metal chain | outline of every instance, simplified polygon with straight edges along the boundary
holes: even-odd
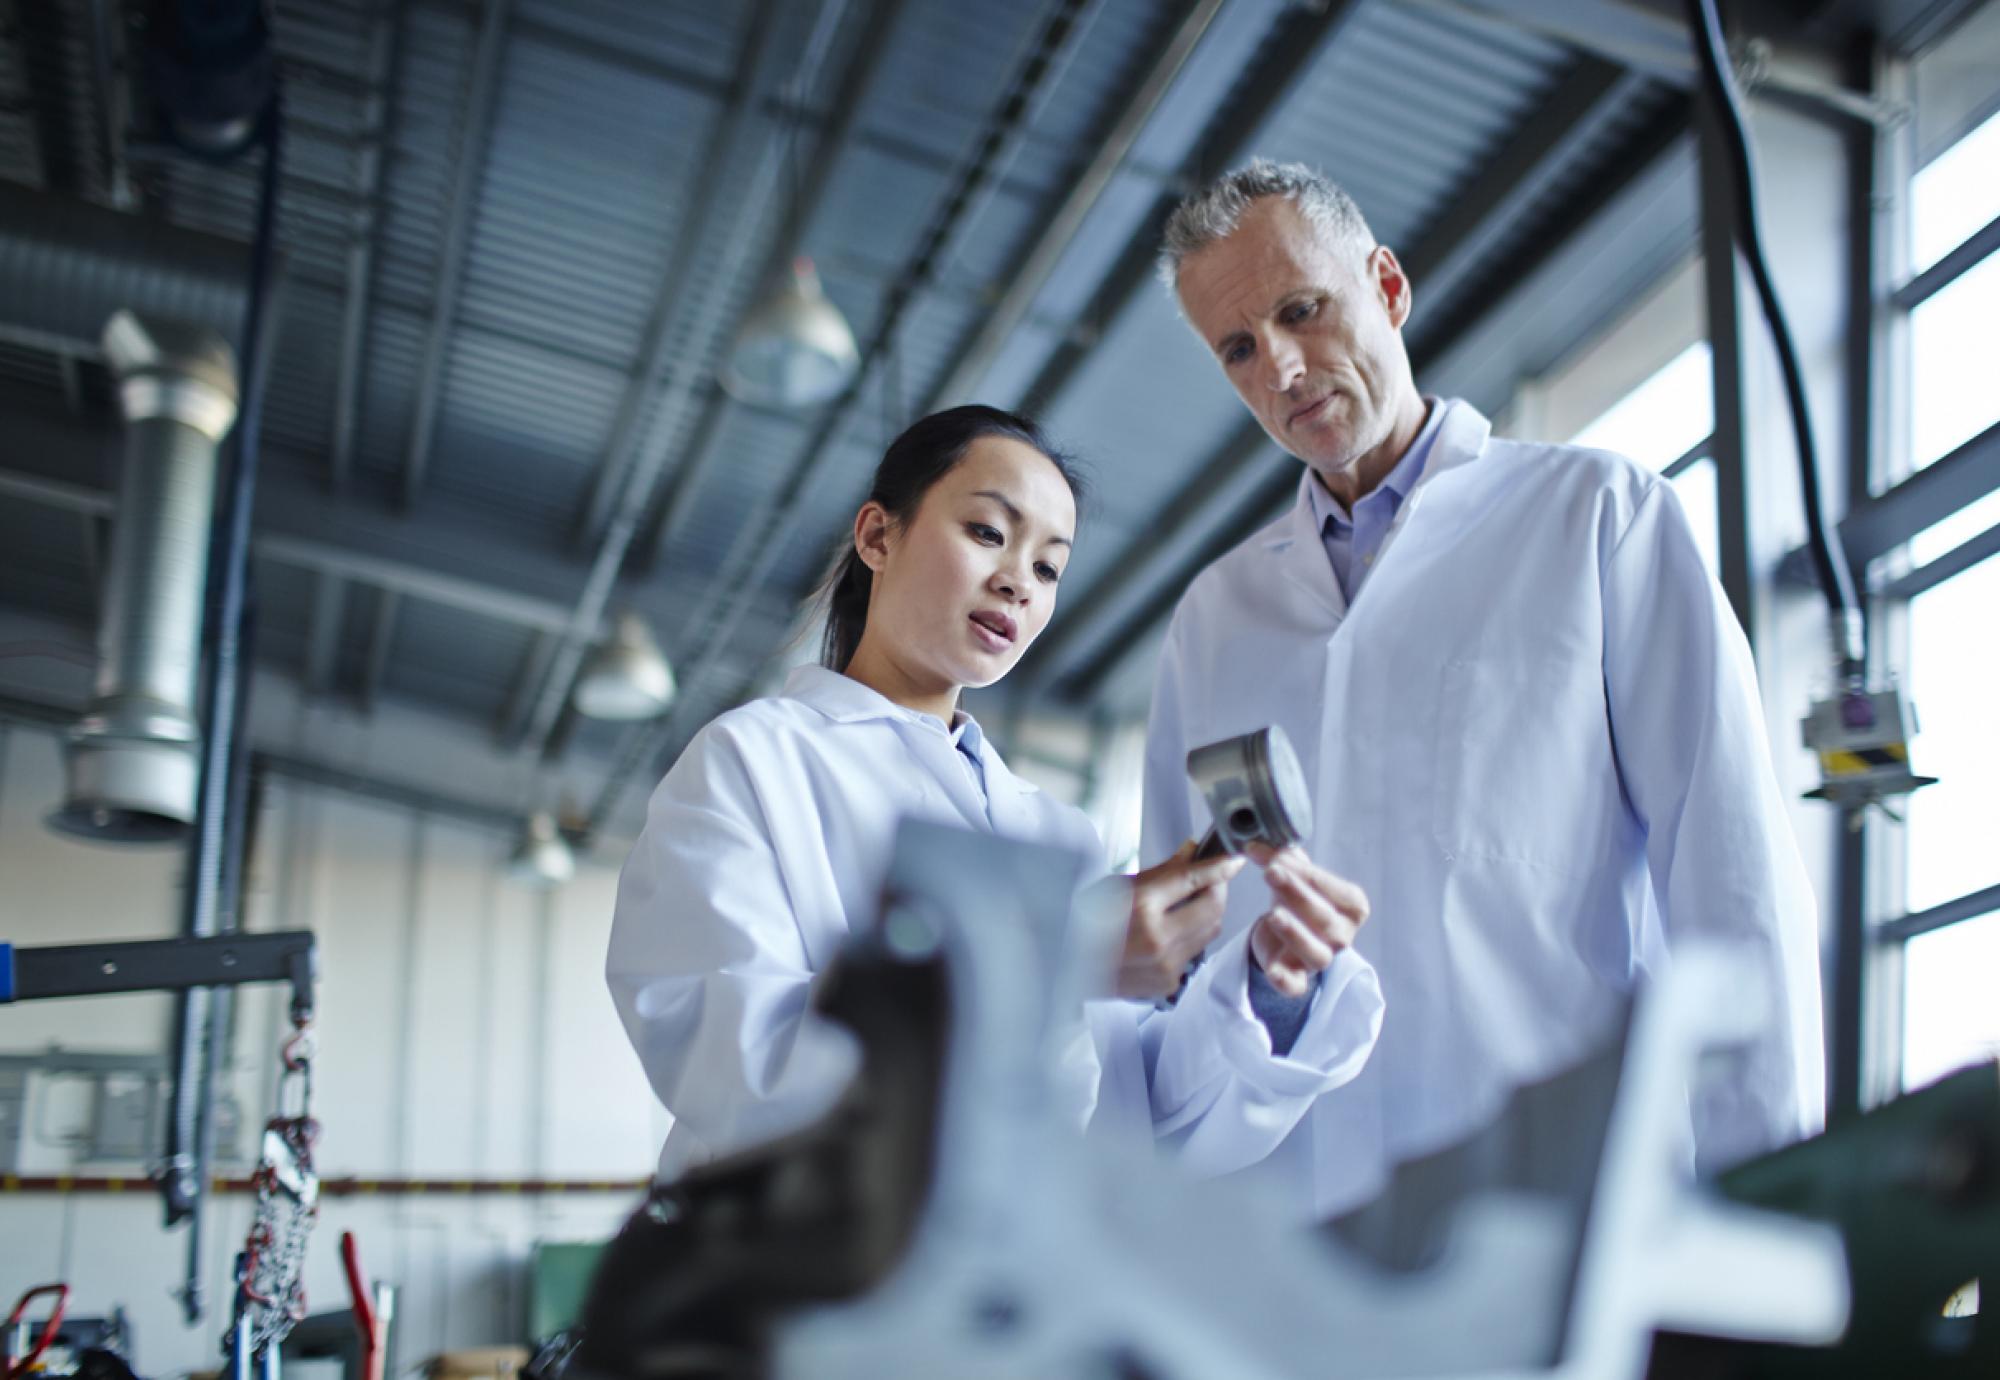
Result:
[[[276,1113],[266,1124],[259,1163],[254,1175],[258,1205],[239,1261],[237,1314],[248,1319],[249,1353],[254,1356],[280,1343],[307,1313],[302,1269],[318,1210],[319,1180],[312,1153],[320,1129],[312,1114],[314,1040],[309,1017],[294,1018],[294,1031],[284,1044]],[[243,1334],[232,1326],[232,1338]]]

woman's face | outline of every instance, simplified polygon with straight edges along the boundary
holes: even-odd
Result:
[[[991,684],[1007,673],[1048,623],[1075,532],[1075,502],[1068,484],[1052,462],[1033,447],[1007,436],[983,436],[972,442],[959,462],[927,490],[914,516],[900,528],[872,502],[857,516],[855,544],[874,575],[863,642],[888,659],[913,688],[936,694]]]

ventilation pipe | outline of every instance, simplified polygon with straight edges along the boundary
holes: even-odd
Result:
[[[49,822],[62,831],[105,842],[155,842],[178,838],[194,819],[199,772],[198,734],[193,716],[199,687],[202,618],[219,446],[238,415],[238,384],[234,354],[220,334],[206,328],[141,318],[122,310],[113,315],[103,334],[103,351],[115,377],[126,424],[126,449],[98,647],[98,674],[91,706],[68,735],[66,801]]]

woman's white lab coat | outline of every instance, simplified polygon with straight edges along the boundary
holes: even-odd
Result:
[[[1378,969],[1388,1009],[1379,1044],[1361,1076],[1319,1100],[1302,1126],[1266,1162],[1301,1200],[1326,1213],[1371,1197],[1388,1165],[1458,1139],[1493,1116],[1511,1089],[1574,1063],[1603,1038],[1626,993],[1678,943],[1699,936],[1740,943],[1772,1000],[1767,1028],[1720,1091],[1693,1109],[1698,1153],[1712,1163],[1803,1136],[1819,1125],[1823,1102],[1818,923],[1809,884],[1776,787],[1750,657],[1739,627],[1702,561],[1670,484],[1615,455],[1489,438],[1489,423],[1465,403],[1449,403],[1429,460],[1350,610],[1335,581],[1303,487],[1294,509],[1202,572],[1175,612],[1159,669],[1148,742],[1145,847],[1156,852],[1206,825],[1181,765],[1188,747],[1280,722],[1297,748],[1315,799],[1312,856],[1367,889],[1373,912],[1356,945]],[[1238,934],[1269,903],[1260,879],[1248,874],[1232,888],[1224,934]]]
[[[607,965],[610,991],[652,1085],[674,1120],[659,1161],[661,1178],[807,1124],[830,1105],[853,1072],[853,1048],[807,1011],[812,987],[856,923],[873,919],[897,823],[910,815],[1103,856],[1089,819],[1011,774],[988,743],[982,754],[984,797],[941,721],[896,705],[848,677],[810,666],[794,670],[782,693],[732,710],[702,729],[656,790],[644,829],[621,874]],[[1206,966],[1142,1050],[1131,1003],[1093,1003],[1088,1068],[1068,1070],[1100,1122],[1143,1119],[1196,1172],[1222,1173],[1253,1163],[1283,1139],[1317,1095],[1355,1075],[1372,1045],[1382,1006],[1373,973],[1360,957],[1346,954],[1327,975],[1304,1030],[1287,1058],[1273,1057],[1266,1032],[1247,1007],[1245,944],[1238,943]]]

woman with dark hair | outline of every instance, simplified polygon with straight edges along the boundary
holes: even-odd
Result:
[[[820,665],[796,668],[780,693],[723,713],[697,734],[653,795],[646,825],[621,875],[606,974],[624,1024],[658,1095],[675,1119],[661,1156],[661,1179],[806,1124],[831,1104],[851,1074],[851,1051],[809,1013],[811,987],[849,935],[850,919],[872,916],[898,821],[910,815],[1103,855],[1089,819],[1013,775],[958,703],[960,690],[1000,680],[1048,623],[1074,538],[1079,481],[1070,463],[1026,417],[969,405],[922,418],[891,443],[824,591],[826,626]],[[1290,851],[1265,863],[1274,903],[1252,932],[1185,977],[1188,961],[1218,937],[1225,889],[1242,859],[1193,860],[1192,846],[1130,880],[1131,912],[1114,997],[1146,999],[1186,987],[1168,1010],[1107,997],[1089,1013],[1096,1046],[1082,1049],[1081,1105],[1150,1123],[1198,1172],[1223,1173],[1255,1163],[1282,1139],[1319,1093],[1353,1077],[1372,1047],[1382,1005],[1372,969],[1346,945],[1366,909],[1358,892]]]

